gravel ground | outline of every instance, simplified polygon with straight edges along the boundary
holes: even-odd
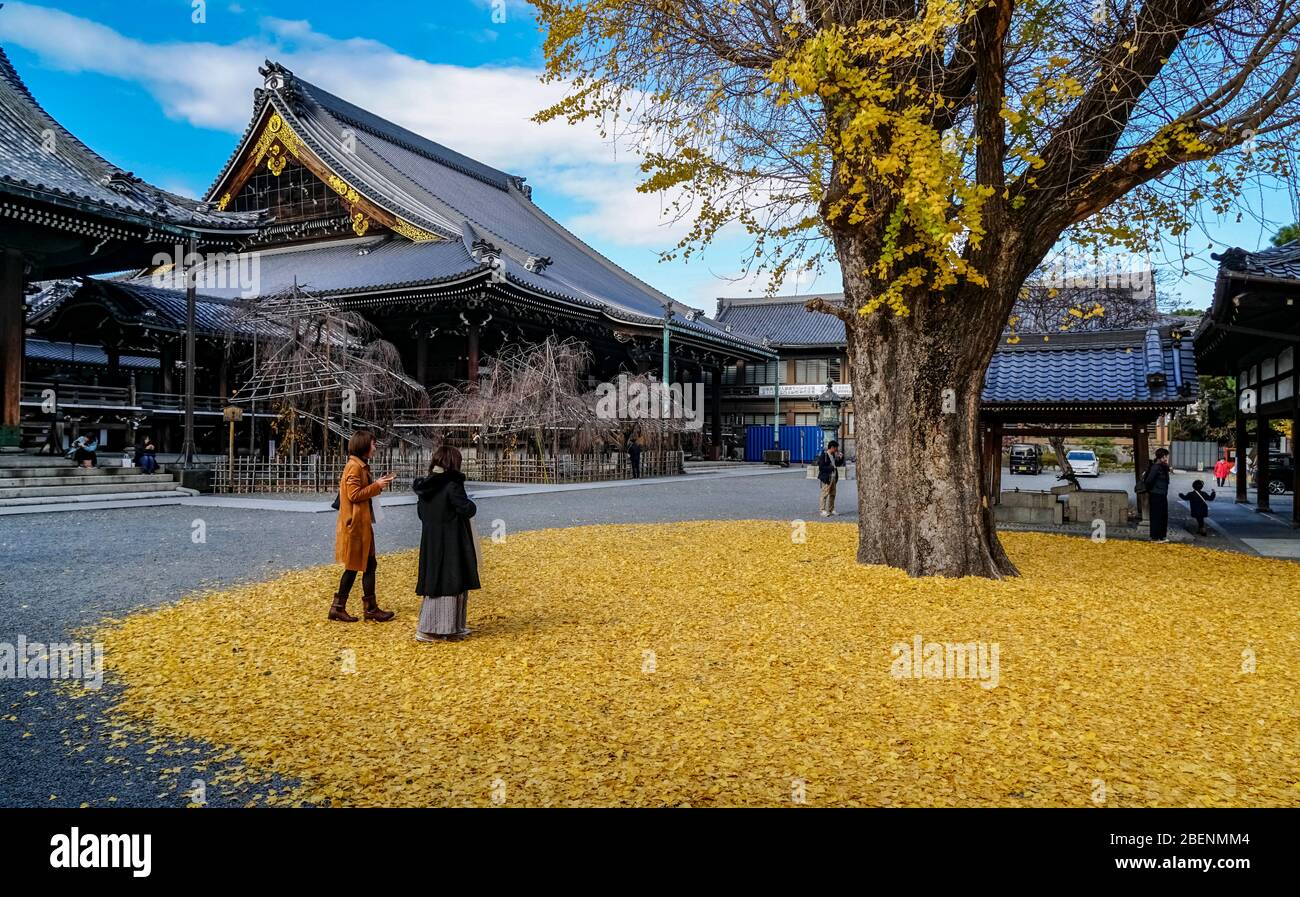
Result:
[[[7,572],[0,584],[0,641],[15,644],[21,634],[29,642],[68,641],[80,629],[123,614],[173,601],[193,591],[270,578],[282,571],[332,562],[334,515],[176,506],[0,517],[0,547]],[[0,806],[183,806],[187,800],[175,794],[159,794],[154,769],[177,762],[146,753],[145,746],[110,742],[94,711],[112,696],[111,682],[91,701],[70,702],[47,680],[0,679]],[[777,474],[726,478],[697,474],[673,482],[522,496],[490,496],[490,488],[480,488],[480,534],[504,527],[505,532],[605,523],[647,523],[700,519],[791,519],[817,516],[817,486],[799,469]],[[376,530],[380,554],[416,546],[419,525],[412,507],[397,507]],[[841,483],[841,520],[855,520],[854,482]],[[239,790],[207,794],[210,805],[243,805],[250,795]],[[404,585],[384,581],[382,564],[379,573],[380,594]],[[330,598],[321,595],[322,615]]]

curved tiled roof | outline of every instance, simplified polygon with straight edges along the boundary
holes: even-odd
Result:
[[[841,303],[845,297],[843,293],[784,296],[769,298],[719,298],[717,320],[725,325],[731,325],[734,330],[770,340],[775,348],[800,348],[841,347],[846,344],[845,322],[834,315],[821,312],[810,312],[804,307],[807,301],[819,298],[831,303]]]
[[[150,329],[184,332],[186,319],[186,295],[184,291],[158,287],[139,282],[90,278],[74,278],[49,283],[29,301],[28,324],[40,330],[58,317],[59,313],[70,306],[85,301],[104,306],[119,323],[145,326]],[[197,293],[195,307],[196,333],[207,336],[223,336],[229,334],[251,340],[254,333],[270,336],[282,336],[283,329],[271,322],[237,315],[237,304],[233,299]]]
[[[1098,403],[1171,405],[1190,403],[1199,393],[1192,339],[1188,338],[1172,339],[1171,328],[1142,330],[1104,331],[1075,334],[1017,334],[1018,344],[1002,343],[994,354],[986,374],[982,398],[985,404]]]
[[[1264,355],[1276,353],[1285,344],[1293,344],[1300,333],[1300,253],[1300,240],[1255,252],[1235,248],[1211,256],[1220,263],[1212,306],[1203,317],[1197,330],[1198,359],[1206,373],[1234,375]]]
[[[261,296],[283,292],[296,284],[322,298],[340,297],[372,290],[395,289],[432,285],[483,272],[483,268],[472,258],[461,240],[415,243],[380,235],[259,251],[238,255],[207,257],[198,272],[198,290],[207,295],[227,298]],[[173,290],[184,290],[183,276],[173,271],[153,274],[133,282],[152,283]]]
[[[30,361],[51,362],[60,364],[87,365],[108,367],[110,363],[109,356],[102,346],[30,338],[25,341],[25,357]],[[122,354],[117,361],[120,368],[135,370],[158,370],[160,366],[159,358]]]
[[[188,199],[153,186],[101,158],[62,126],[35,100],[5,53],[0,48],[0,192],[15,193],[59,205],[75,207],[142,224],[198,231],[253,231],[261,217],[255,213],[220,213],[209,203]]]
[[[492,244],[499,251],[506,279],[523,290],[592,308],[613,321],[640,326],[660,326],[667,306],[674,311],[672,330],[766,354],[758,341],[727,329],[672,299],[613,263],[561,226],[534,203],[522,177],[500,171],[388,121],[293,75],[281,66],[268,62],[264,70],[268,86],[259,93],[256,109],[259,117],[272,105],[320,159],[373,203],[410,222],[465,247],[462,251],[448,250],[447,260],[471,249],[477,239]],[[211,189],[209,197],[221,191],[234,166],[238,153]],[[465,272],[489,270],[471,255]],[[242,142],[247,143],[257,128],[250,128]],[[308,269],[303,280],[320,276]],[[344,145],[348,131],[355,140]]]

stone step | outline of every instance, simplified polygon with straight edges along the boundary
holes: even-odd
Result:
[[[99,487],[108,484],[121,484],[130,485],[142,482],[173,481],[172,474],[145,474],[141,469],[136,469],[132,472],[122,471],[93,474],[87,473],[66,475],[62,474],[25,477],[0,477],[0,496],[7,494],[12,490],[37,487],[66,488],[78,491],[88,487]]]
[[[38,477],[71,479],[76,478],[91,478],[111,476],[133,476],[143,474],[143,469],[136,467],[107,467],[85,468],[74,466],[30,466],[26,466],[8,468],[0,466],[0,486],[10,479]]]
[[[73,461],[62,456],[44,455],[38,455],[23,453],[0,454],[0,471],[14,469],[37,467],[48,467],[71,468],[77,467]]]
[[[153,475],[142,475],[130,478],[108,478],[104,481],[90,482],[67,485],[38,485],[19,487],[0,487],[0,501],[24,498],[86,496],[102,496],[138,492],[158,491],[168,484],[175,485],[175,479],[169,474],[157,474]]]
[[[59,496],[47,496],[20,498],[0,498],[0,515],[49,509],[54,510],[94,510],[101,507],[107,509],[137,504],[148,507],[153,500],[185,498],[191,497],[193,492],[178,488],[166,491],[145,491],[112,493],[97,495]]]

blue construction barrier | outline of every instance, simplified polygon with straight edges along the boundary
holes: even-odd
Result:
[[[746,428],[745,449],[745,461],[762,461],[764,451],[778,449],[790,452],[791,463],[811,463],[823,449],[824,431],[818,426],[801,426],[781,425],[780,430],[780,445],[774,444],[774,428],[770,426],[751,425]]]

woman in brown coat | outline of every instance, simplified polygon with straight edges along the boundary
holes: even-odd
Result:
[[[374,437],[372,431],[360,429],[351,436],[348,447],[349,457],[341,476],[339,488],[335,559],[345,567],[328,616],[330,620],[351,623],[359,619],[347,613],[346,606],[350,592],[358,572],[362,573],[364,616],[367,621],[388,622],[395,613],[379,609],[375,592],[376,561],[371,500],[392,482],[396,475],[391,474],[372,480],[368,462],[373,449]]]

